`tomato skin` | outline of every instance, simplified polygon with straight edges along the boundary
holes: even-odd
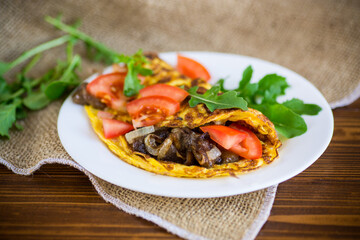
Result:
[[[209,73],[205,67],[203,65],[196,61],[192,59],[183,56],[179,54],[177,56],[177,69],[180,73],[185,75],[193,79],[200,78],[205,79],[203,80],[209,81],[211,77]]]
[[[140,96],[142,97],[153,96],[163,96],[168,97],[176,101],[181,102],[189,95],[189,93],[183,89],[173,86],[165,84],[155,84],[144,88],[139,91]]]
[[[146,126],[153,125],[163,120],[167,116],[173,115],[180,110],[180,103],[170,98],[162,96],[150,96],[146,97],[143,97],[132,101],[128,103],[126,107],[128,112],[133,119],[137,123],[136,127]],[[152,118],[157,120],[155,121],[150,119]],[[145,120],[149,117],[148,121]]]
[[[118,120],[114,119],[110,119],[104,118],[103,120],[102,118],[104,134],[105,138],[109,139],[117,137],[123,135],[128,132],[134,129],[134,128],[131,124]]]
[[[126,72],[115,72],[113,73],[101,75],[88,84],[86,89],[88,93],[89,93],[97,98],[100,98],[102,102],[103,102],[109,107],[118,110],[120,110],[125,107],[126,102],[126,98],[123,94],[123,89],[124,81],[126,76]]]
[[[165,118],[165,116],[161,114],[151,114],[147,115],[145,114],[140,117],[136,118],[132,120],[132,123],[135,129],[141,127],[150,126],[154,125],[159,122],[163,121]]]
[[[127,104],[127,110],[131,116],[136,116],[144,110],[155,110],[151,112],[157,112],[161,111],[163,113],[167,116],[172,115],[179,111],[180,109],[180,103],[170,98],[162,96],[150,96],[148,97],[143,97],[132,101]]]
[[[245,127],[237,123],[232,123],[229,127],[245,133],[248,135],[241,143],[230,148],[229,150],[247,159],[256,159],[261,157],[262,155],[262,146],[260,141],[257,137],[252,131]]]
[[[230,149],[233,146],[238,144],[242,141],[247,137],[247,133],[241,132],[229,127],[221,125],[210,125],[208,126],[200,127],[200,129],[204,132],[208,132],[210,136],[211,139],[226,149]]]

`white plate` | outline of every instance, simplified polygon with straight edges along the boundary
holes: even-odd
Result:
[[[282,100],[298,97],[308,103],[316,103],[322,107],[322,111],[316,116],[303,116],[309,128],[306,133],[293,139],[283,139],[283,145],[280,149],[278,158],[272,163],[257,170],[235,177],[227,177],[207,179],[190,179],[171,177],[154,174],[125,163],[112,153],[98,138],[91,127],[83,106],[74,104],[69,96],[61,108],[58,119],[58,132],[61,142],[66,150],[74,160],[90,172],[102,179],[119,186],[136,191],[151,194],[172,197],[203,198],[227,196],[245,193],[265,188],[284,181],[298,174],[303,171],[318,159],[328,146],[332,137],[333,129],[333,116],[330,106],[320,92],[308,81],[294,72],[278,65],[251,57],[229,54],[206,52],[182,52],[182,54],[199,61],[208,69],[212,77],[212,83],[221,78],[227,77],[226,87],[235,87],[242,76],[242,72],[250,64],[254,70],[252,81],[261,79],[266,74],[275,73],[286,78],[291,87],[287,90],[286,95]],[[159,56],[172,65],[176,65],[176,53],[164,53]],[[88,81],[93,79],[97,76],[91,76]]]

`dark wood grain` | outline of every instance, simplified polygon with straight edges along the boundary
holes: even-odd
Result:
[[[179,238],[152,223],[137,217],[124,213],[112,205],[107,203],[98,195],[88,179],[83,173],[68,166],[56,165],[45,165],[32,176],[20,176],[14,174],[4,166],[0,166],[0,239],[177,239]],[[309,168],[295,177],[279,185],[275,201],[269,218],[256,239],[360,239],[360,99],[349,106],[334,110],[335,126],[334,135],[330,145],[323,155]]]

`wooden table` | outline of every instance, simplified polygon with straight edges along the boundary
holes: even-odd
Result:
[[[130,215],[118,210],[112,205],[106,202],[98,195],[88,179],[84,174],[70,167],[59,165],[45,165],[32,176],[21,176],[14,174],[4,166],[0,166],[0,239],[125,239],[129,238],[144,239],[179,239],[161,228],[143,219]],[[305,171],[297,176],[279,185],[275,201],[269,218],[256,239],[360,239],[360,99],[350,106],[334,110],[335,124],[334,136],[330,145],[321,158]]]

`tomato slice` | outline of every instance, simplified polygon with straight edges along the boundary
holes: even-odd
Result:
[[[177,70],[181,73],[193,79],[200,78],[201,78],[207,81],[210,80],[211,77],[209,73],[205,67],[198,62],[192,59],[183,56],[179,54],[177,56]]]
[[[180,110],[180,103],[170,98],[162,96],[149,96],[147,97],[143,97],[132,101],[128,103],[126,107],[128,112],[133,119],[137,123],[136,127],[146,126],[153,125],[158,122],[162,120],[167,116],[173,115]]]
[[[102,102],[103,102],[109,107],[117,110],[121,110],[125,108],[126,102],[126,98],[123,94],[123,89],[124,81],[126,76],[126,72],[115,72],[113,73],[101,75],[87,85],[87,92],[96,97],[96,98],[100,98]]]
[[[134,128],[137,128],[146,126],[150,126],[155,124],[159,122],[164,120],[165,118],[165,116],[161,114],[152,114],[146,115],[148,114],[144,114],[139,117],[132,120],[132,121]]]
[[[241,132],[229,127],[221,125],[210,125],[208,126],[200,127],[200,129],[204,132],[208,132],[210,136],[211,139],[226,149],[230,149],[233,146],[238,144],[242,141],[247,137],[247,133]]]
[[[230,148],[229,150],[247,159],[256,159],[261,157],[262,155],[262,146],[260,141],[257,137],[252,131],[245,127],[237,123],[233,123],[228,127],[235,129],[248,135],[240,144],[237,144]]]
[[[181,102],[189,95],[189,93],[183,89],[173,86],[165,84],[155,84],[144,88],[139,91],[141,97],[154,96],[163,96],[168,97],[176,101]]]
[[[103,123],[103,127],[104,133],[105,138],[109,139],[117,137],[122,135],[134,129],[134,127],[130,124],[119,120],[113,119],[108,119],[104,118],[103,120],[102,118]]]

